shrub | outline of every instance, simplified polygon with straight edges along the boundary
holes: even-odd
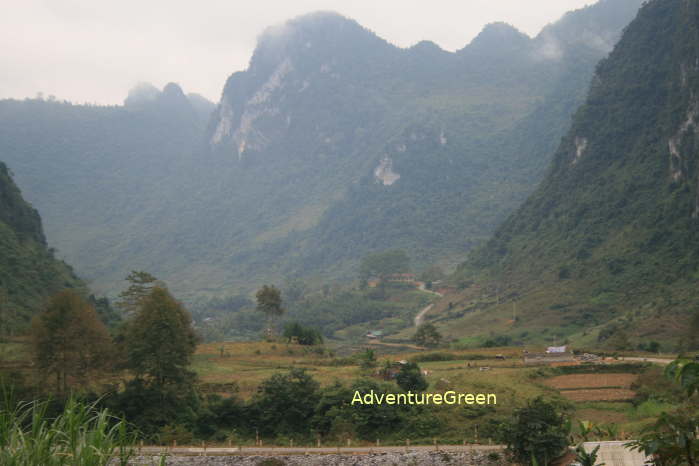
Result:
[[[438,346],[442,338],[441,334],[439,333],[434,325],[430,323],[426,323],[421,325],[420,325],[413,338],[413,339],[417,345],[429,347],[434,347]]]
[[[535,461],[541,465],[546,465],[561,454],[567,448],[570,429],[569,421],[558,411],[560,407],[539,397],[529,402],[525,407],[515,410],[513,419],[502,426],[500,434],[501,440],[505,442],[516,460],[523,465]]]
[[[323,343],[323,337],[317,330],[303,326],[297,322],[290,322],[285,325],[283,336],[290,342],[295,339],[300,345],[315,345]]]
[[[396,381],[399,386],[406,391],[421,392],[428,388],[428,383],[424,378],[418,365],[409,361],[408,363],[403,365],[396,377]]]

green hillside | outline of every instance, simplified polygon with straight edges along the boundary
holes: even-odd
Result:
[[[557,327],[558,338],[567,337],[582,343],[607,343],[614,347],[621,332],[634,345],[656,339],[687,347],[698,329],[690,326],[689,319],[699,308],[699,295],[696,287],[699,274],[699,167],[697,160],[699,119],[699,69],[695,58],[699,55],[699,2],[676,0],[655,0],[646,4],[612,53],[598,65],[587,99],[576,113],[572,125],[555,154],[546,178],[524,204],[498,228],[494,236],[460,268],[461,281],[478,276],[492,298],[497,289],[502,303],[491,308],[490,318],[501,321],[512,314],[513,300],[519,304],[520,315],[515,325],[500,325],[498,330],[516,338],[528,330],[537,330],[527,337],[552,340],[552,333],[544,337],[540,331]],[[464,327],[475,315],[462,317]]]
[[[36,210],[23,199],[20,191],[15,184],[6,165],[0,161],[0,335],[10,333],[26,325],[31,317],[43,303],[44,298],[57,291],[67,287],[79,287],[83,285],[68,265],[56,259],[53,250],[47,248],[40,218]]]

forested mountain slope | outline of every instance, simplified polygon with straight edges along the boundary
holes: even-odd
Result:
[[[40,217],[36,210],[23,199],[20,191],[15,184],[6,165],[0,161],[0,334],[6,334],[24,326],[43,303],[44,298],[57,291],[67,287],[78,287],[82,285],[68,265],[54,258],[53,251],[47,248]]]
[[[456,262],[486,237],[533,190],[584,93],[597,61],[610,51],[623,28],[635,14],[641,0],[605,0],[567,15],[531,39],[507,24],[489,24],[471,44],[452,54],[426,41],[407,49],[397,48],[351,20],[332,13],[317,13],[297,18],[263,33],[247,70],[233,74],[226,83],[220,103],[209,120],[204,120],[205,110],[172,86],[161,93],[144,86],[130,95],[124,107],[86,107],[47,102],[0,102],[0,144],[31,199],[44,213],[50,236],[62,253],[102,290],[116,290],[129,269],[145,269],[166,281],[185,299],[234,293],[291,276],[314,277],[322,281],[355,277],[358,260],[368,252],[393,248],[409,249],[415,266]]]
[[[689,339],[689,319],[699,304],[696,285],[699,278],[699,109],[699,2],[692,0],[653,0],[644,6],[611,55],[598,65],[586,102],[577,110],[571,127],[558,148],[544,181],[522,206],[499,227],[491,240],[471,257],[459,272],[463,278],[479,276],[493,287],[499,284],[501,296],[507,296],[507,315],[511,315],[511,297],[520,302],[520,319],[514,327],[502,327],[513,336],[527,328],[562,327],[561,334],[575,334],[584,341],[605,341],[623,329],[632,342],[646,342],[651,338]]]
[[[77,266],[80,275],[91,280],[97,290],[118,290],[123,285],[121,281],[131,269],[153,270],[163,257],[180,258],[178,245],[170,240],[169,231],[181,216],[179,205],[194,191],[187,183],[193,151],[201,137],[206,120],[177,85],[169,84],[162,92],[149,85],[140,85],[130,92],[124,106],[73,105],[65,102],[35,100],[8,100],[0,102],[0,153],[5,155],[26,195],[42,212],[51,244],[57,248],[58,254]]]

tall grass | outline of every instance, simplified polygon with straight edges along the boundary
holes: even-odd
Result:
[[[114,460],[114,464],[126,465],[133,452],[134,436],[128,432],[125,422],[110,415],[106,409],[98,410],[94,404],[84,404],[73,399],[69,400],[61,414],[51,419],[47,414],[48,403],[39,401],[27,402],[15,404],[6,395],[4,404],[0,409],[0,463],[4,466],[60,466],[64,465],[87,466],[103,466]]]

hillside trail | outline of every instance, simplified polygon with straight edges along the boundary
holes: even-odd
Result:
[[[434,304],[430,304],[418,312],[414,319],[414,323],[415,327],[419,327],[424,321],[424,316],[433,308]],[[422,282],[418,284],[418,289],[425,292],[431,293],[439,297],[443,297],[443,294],[430,290],[426,289],[425,284]]]

